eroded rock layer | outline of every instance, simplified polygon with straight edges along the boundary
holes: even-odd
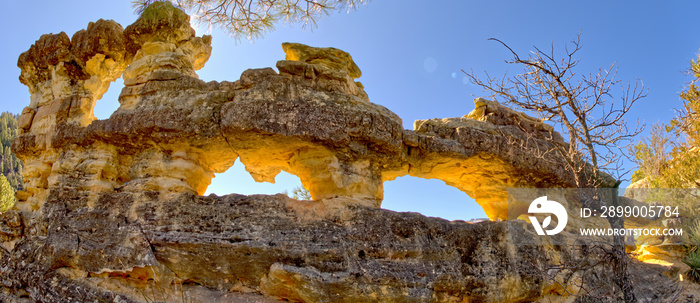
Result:
[[[235,195],[202,197],[191,193],[167,194],[151,191],[137,193],[126,191],[102,194],[93,208],[90,195],[69,187],[54,189],[43,207],[46,231],[43,237],[23,237],[10,251],[0,250],[3,291],[0,298],[4,302],[178,302],[186,297],[185,302],[271,302],[281,300],[301,302],[568,302],[577,299],[581,302],[619,301],[611,273],[602,261],[606,257],[587,242],[569,246],[548,245],[548,237],[538,237],[521,221],[471,223],[430,218],[414,213],[400,213],[364,206],[337,208],[332,204],[293,200],[284,195]],[[638,288],[645,297],[658,298],[669,296],[672,288]],[[656,286],[670,282],[660,278],[662,270],[648,266],[640,270],[654,277]],[[589,269],[583,270],[556,269],[565,260],[576,260]],[[515,245],[515,238],[532,238],[534,245]]]
[[[0,223],[0,257],[1,301],[82,302],[148,302],[147,292],[164,296],[192,295],[196,302],[264,301],[281,299],[305,302],[522,302],[568,292],[582,281],[599,296],[610,280],[603,270],[551,280],[532,272],[532,266],[586,254],[586,250],[541,246],[513,246],[508,237],[531,236],[521,221],[470,224],[380,210],[384,182],[404,175],[440,179],[474,197],[492,220],[514,218],[527,211],[517,205],[508,206],[507,187],[573,187],[573,179],[559,158],[541,152],[565,141],[542,122],[489,101],[477,98],[475,110],[465,117],[416,121],[415,131],[403,129],[400,117],[384,107],[371,102],[357,78],[362,74],[350,55],[340,50],[285,43],[286,58],[273,68],[247,70],[234,82],[203,82],[194,71],[203,67],[211,52],[211,36],[196,37],[187,15],[167,2],[154,2],[135,23],[124,29],[113,21],[98,20],[69,38],[65,33],[43,36],[19,57],[20,81],[28,86],[32,97],[19,120],[21,131],[12,148],[24,162],[25,191],[18,193],[19,202],[14,210],[3,214]],[[238,158],[256,180],[272,182],[282,170],[298,176],[314,201],[296,201],[283,196],[251,196],[201,197],[215,173],[225,172]],[[122,76],[124,80],[119,109],[107,120],[95,120],[91,110],[113,81]]]

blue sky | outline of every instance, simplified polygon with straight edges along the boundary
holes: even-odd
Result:
[[[507,49],[487,38],[495,37],[505,42],[519,53],[526,54],[534,45],[546,49],[552,42],[558,48],[581,32],[582,47],[579,74],[593,73],[616,62],[619,67],[618,79],[630,81],[640,78],[649,90],[649,95],[632,110],[630,119],[640,118],[648,123],[669,121],[682,104],[678,96],[690,78],[683,73],[697,54],[700,45],[695,22],[700,3],[693,1],[456,1],[375,0],[354,12],[334,13],[318,20],[318,27],[312,30],[296,25],[278,25],[276,30],[253,42],[235,40],[219,30],[213,30],[213,52],[210,60],[198,74],[205,81],[236,80],[246,68],[275,67],[275,62],[285,58],[280,46],[281,42],[298,42],[315,46],[332,46],[349,52],[363,72],[362,81],[372,102],[385,106],[400,116],[406,128],[412,129],[413,120],[463,116],[473,109],[473,97],[483,94],[479,89],[465,82],[461,69],[485,70],[494,75],[501,75],[506,69]],[[3,46],[0,50],[0,84],[3,95],[0,110],[18,113],[29,103],[29,92],[18,80],[17,57],[43,34],[64,31],[70,36],[99,18],[113,19],[125,27],[137,19],[128,0],[112,1],[65,0],[61,1],[27,0],[4,3],[7,13],[0,23],[6,30]],[[403,177],[385,184],[385,200],[382,206],[394,210],[419,212],[449,219],[465,219],[485,217],[480,207],[465,194],[438,181]],[[214,179],[209,191],[222,195],[233,192],[245,194],[283,192],[300,184],[296,177],[286,174],[278,176],[276,184],[255,183],[238,162],[229,172]],[[107,118],[118,106],[117,97],[121,88],[121,81],[116,81],[94,110],[98,118]]]

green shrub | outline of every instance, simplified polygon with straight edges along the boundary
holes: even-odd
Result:
[[[688,231],[684,234],[686,238],[685,241],[688,245],[692,245],[694,247],[700,246],[700,219],[698,219],[691,221],[687,226],[683,226],[683,229]]]
[[[686,272],[686,276],[687,276],[689,280],[697,283],[700,282],[700,251],[696,250],[688,254],[683,262],[691,268]]]

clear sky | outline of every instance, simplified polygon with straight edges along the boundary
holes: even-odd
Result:
[[[649,96],[637,105],[629,117],[643,119],[648,123],[669,121],[682,104],[678,96],[690,78],[683,73],[697,54],[700,41],[695,20],[700,7],[699,1],[478,1],[375,0],[356,11],[336,13],[318,20],[318,27],[312,30],[296,25],[278,25],[276,30],[253,42],[235,40],[219,30],[213,30],[213,52],[210,60],[198,74],[205,81],[236,80],[246,68],[275,67],[275,62],[285,58],[280,46],[281,42],[298,42],[314,46],[332,46],[349,52],[363,72],[362,81],[372,102],[385,106],[402,117],[405,128],[412,129],[413,120],[463,116],[473,109],[473,98],[482,94],[481,90],[465,82],[461,69],[485,70],[494,75],[501,75],[508,68],[503,61],[509,54],[502,46],[486,39],[496,37],[524,55],[535,45],[546,49],[552,42],[558,48],[582,32],[579,74],[593,73],[616,62],[619,67],[618,79],[633,81],[639,77],[649,90]],[[129,0],[109,1],[67,0],[56,1],[27,0],[5,2],[6,15],[0,22],[5,34],[0,52],[0,86],[3,93],[0,110],[18,113],[29,103],[29,92],[18,80],[17,57],[43,34],[64,31],[70,36],[99,18],[115,20],[125,27],[137,19]],[[393,210],[421,212],[425,215],[464,220],[485,217],[480,207],[465,194],[438,181],[403,177],[385,184],[385,199],[382,206]],[[257,184],[245,172],[239,162],[228,173],[215,177],[209,191],[221,195],[234,192],[245,194],[283,192],[300,184],[298,178],[282,173],[275,184]],[[122,86],[119,79],[98,103],[95,111],[98,118],[107,118],[118,106],[117,97]],[[199,36],[207,29],[198,29]]]

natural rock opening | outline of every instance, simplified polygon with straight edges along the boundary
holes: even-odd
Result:
[[[459,190],[455,187],[447,186],[443,181],[435,179],[425,179],[406,175],[391,181],[384,182],[384,198],[382,204],[382,208],[395,211],[410,212],[416,212],[416,209],[423,209],[420,213],[426,216],[443,218],[449,220],[458,220],[469,221],[475,219],[482,219],[487,218],[482,207],[476,203],[476,201],[464,192]]]
[[[271,194],[286,193],[291,195],[294,188],[302,186],[299,178],[283,171],[275,177],[275,183],[263,182],[256,182],[246,170],[244,165],[237,160],[234,165],[223,173],[216,174],[212,180],[204,195],[214,194],[221,196],[231,194],[243,194],[247,195],[256,194]]]
[[[93,111],[95,118],[99,120],[104,120],[109,119],[112,114],[117,111],[120,105],[118,101],[119,95],[125,86],[121,77],[110,84],[110,89],[105,93],[101,99],[97,100],[96,104]]]

